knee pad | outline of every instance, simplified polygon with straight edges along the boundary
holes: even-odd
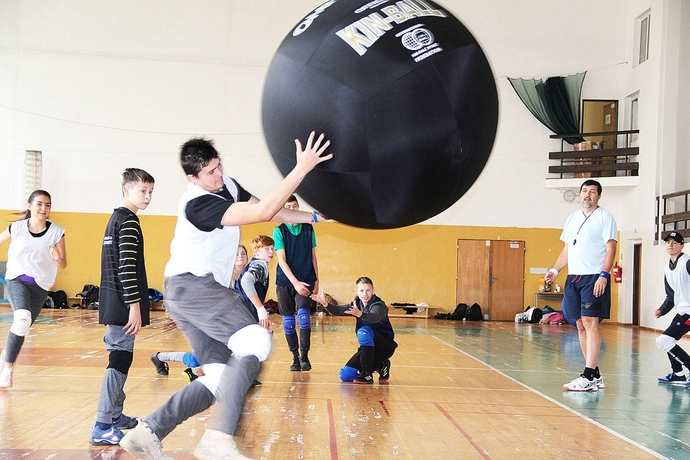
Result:
[[[109,362],[107,367],[115,370],[125,375],[127,375],[132,363],[133,359],[133,353],[126,351],[117,350],[109,352]]]
[[[191,368],[195,368],[200,366],[200,364],[195,354],[196,353],[184,353],[182,361],[186,366]]]
[[[297,313],[298,320],[300,328],[303,329],[310,329],[311,327],[311,322],[310,311],[306,308],[300,308]]]
[[[31,314],[29,310],[23,309],[18,309],[14,311],[13,322],[10,328],[10,332],[18,336],[22,337],[26,336],[31,326],[32,322]]]
[[[677,343],[678,341],[667,335],[663,334],[658,336],[656,340],[657,345],[661,350],[665,352],[669,352]]]
[[[252,355],[258,358],[260,363],[266,360],[271,350],[272,338],[271,332],[257,324],[253,324],[245,327],[236,332],[229,338],[228,347],[238,359],[247,356]]]
[[[197,378],[197,380],[205,386],[215,397],[217,396],[216,391],[222,374],[224,370],[226,365],[222,363],[212,363],[203,365],[202,368],[204,375]]]
[[[296,323],[294,315],[283,316],[283,327],[286,335],[294,335],[295,333],[296,327]]]
[[[372,329],[368,326],[364,326],[357,331],[357,339],[360,346],[375,346],[374,339],[374,334]]]
[[[344,366],[340,371],[339,375],[342,382],[352,382],[359,374],[359,373],[358,369],[352,367],[346,366]]]

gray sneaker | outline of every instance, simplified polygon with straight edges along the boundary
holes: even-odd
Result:
[[[144,422],[140,421],[137,426],[124,436],[119,443],[122,448],[135,457],[142,460],[175,460],[168,456],[163,453],[161,442],[148,425]]]
[[[217,430],[207,429],[197,445],[193,453],[196,458],[200,460],[251,460],[239,452],[232,436]]]

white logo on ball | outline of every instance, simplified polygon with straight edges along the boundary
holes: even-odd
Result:
[[[423,28],[418,28],[404,34],[401,38],[402,44],[408,49],[413,51],[418,50],[424,47],[434,43],[434,37],[432,33],[428,30]]]

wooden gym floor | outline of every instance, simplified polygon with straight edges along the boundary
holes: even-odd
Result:
[[[340,383],[337,372],[356,349],[353,318],[313,317],[311,372],[289,372],[290,359],[278,316],[270,316],[276,325],[274,350],[259,376],[264,385],[249,391],[238,435],[241,452],[254,459],[516,459],[690,458],[690,388],[658,384],[656,378],[670,372],[666,356],[655,347],[656,332],[603,323],[604,344],[600,363],[607,389],[593,393],[563,393],[562,384],[577,376],[584,366],[574,327],[487,322],[472,323],[415,318],[392,318],[399,347],[393,359],[390,383],[363,386]],[[102,342],[103,327],[97,324],[97,312],[84,310],[44,310],[28,336],[14,372],[14,388],[0,390],[0,459],[131,459],[116,446],[96,449],[88,444],[106,357]],[[135,356],[126,386],[125,414],[144,417],[185,383],[179,376],[184,366],[171,363],[170,376],[157,376],[148,357],[155,351],[188,349],[184,338],[164,312],[153,312],[152,324],[137,337]],[[165,453],[177,459],[193,459],[192,452],[204,429],[207,411],[185,422],[163,441]],[[0,306],[0,341],[3,345],[11,320],[11,310],[7,304]]]

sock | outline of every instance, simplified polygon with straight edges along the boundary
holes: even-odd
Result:
[[[594,370],[594,378],[601,378],[601,376],[600,371],[598,365]]]
[[[97,423],[95,425],[100,429],[104,431],[105,431],[111,428],[112,427],[112,423],[95,422]]]
[[[594,378],[595,369],[594,369],[586,367],[582,375],[588,380],[593,380]]]

